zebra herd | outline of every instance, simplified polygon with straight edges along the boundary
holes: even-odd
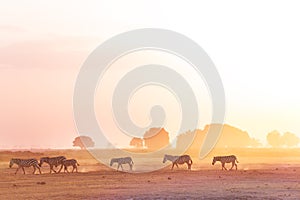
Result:
[[[21,167],[25,175],[24,167],[33,167],[34,169],[33,174],[35,174],[37,168],[41,174],[40,167],[44,164],[42,163],[47,163],[50,167],[50,175],[52,172],[56,173],[60,173],[64,166],[64,172],[69,173],[68,169],[69,165],[73,167],[72,174],[75,170],[77,173],[77,166],[79,166],[77,160],[73,159],[68,159],[64,156],[60,156],[56,157],[44,157],[40,158],[40,162],[36,159],[16,159],[14,158],[10,160],[9,168],[11,168],[14,164],[18,165],[15,175]],[[170,161],[172,162],[172,171],[175,165],[176,165],[178,169],[178,164],[181,165],[186,163],[188,167],[188,170],[191,170],[191,165],[194,163],[189,155],[174,156],[165,154],[163,159],[163,163]],[[227,156],[219,156],[213,157],[212,165],[214,165],[217,161],[221,162],[222,166],[222,171],[223,169],[227,170],[224,163],[232,163],[230,170],[235,166],[236,171],[237,169],[237,165],[238,161],[236,155],[231,155]],[[110,162],[110,166],[117,162],[117,169],[118,171],[120,166],[123,172],[123,164],[128,164],[131,171],[134,163],[131,157],[123,157],[119,158],[112,158]],[[57,171],[53,168],[60,166],[60,169]]]
[[[167,155],[164,155],[163,162],[164,163],[167,161],[171,161],[172,163],[172,169],[171,167],[172,171],[175,165],[178,169],[178,164],[180,164],[181,165],[186,163],[188,167],[188,170],[191,170],[191,165],[194,163],[189,155],[174,156],[165,154]],[[235,166],[235,167],[237,171],[237,165],[238,161],[235,155],[231,155],[227,156],[219,156],[213,157],[213,160],[212,165],[214,165],[217,161],[221,162],[222,166],[222,171],[223,169],[227,170],[226,166],[225,168],[225,163],[232,163],[232,166],[230,170]],[[117,171],[121,165],[122,172],[123,170],[122,164],[129,164],[130,168],[131,171],[132,169],[133,161],[131,157],[126,157],[122,158],[112,158],[110,164],[111,167],[114,163],[117,163],[118,164]]]
[[[73,167],[72,173],[73,173],[75,169],[77,173],[77,166],[79,166],[77,160],[73,159],[66,159],[66,157],[64,156],[59,156],[57,157],[44,157],[40,158],[40,164],[37,159],[18,159],[12,158],[10,161],[9,167],[11,168],[14,164],[18,165],[18,167],[15,173],[16,175],[20,168],[22,168],[24,175],[25,173],[24,167],[33,167],[34,169],[33,174],[35,174],[36,170],[38,168],[40,175],[41,173],[40,167],[42,167],[43,163],[47,163],[50,167],[50,173],[51,175],[52,171],[56,173],[60,173],[60,172],[64,166],[64,172],[68,172],[69,174],[68,167],[71,166]],[[55,167],[61,166],[60,167],[59,171],[57,171],[52,167],[56,166]]]

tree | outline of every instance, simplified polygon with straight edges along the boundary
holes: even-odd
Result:
[[[76,137],[73,142],[73,146],[75,147],[77,146],[81,148],[82,149],[84,149],[90,147],[94,147],[94,145],[95,145],[93,140],[90,137],[86,136],[78,136],[80,137]]]
[[[132,138],[132,140],[130,142],[130,146],[132,146],[136,148],[142,148],[143,146],[143,140],[141,138],[137,138],[136,137]]]
[[[283,144],[289,147],[297,146],[299,144],[300,140],[295,134],[288,132],[287,132],[283,134],[282,139]]]
[[[204,141],[210,130],[211,131],[218,130],[222,129],[220,136],[216,142],[215,149],[232,148],[237,148],[256,147],[261,146],[261,143],[256,139],[249,136],[248,132],[242,130],[238,128],[231,126],[227,124],[211,124],[205,126],[203,130],[197,129],[193,131],[188,131],[177,136],[176,149],[182,151],[186,151],[190,153],[198,153],[202,147]]]
[[[279,132],[275,130],[273,131],[269,133],[268,132],[267,139],[268,143],[273,147],[280,147],[282,145],[281,136]]]
[[[152,128],[144,134],[144,136],[145,146],[149,149],[153,150],[157,150],[162,148],[168,145],[169,145],[169,133],[163,128]]]

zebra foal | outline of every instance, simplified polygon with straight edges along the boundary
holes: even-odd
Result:
[[[77,167],[78,166],[80,165],[78,164],[77,160],[73,159],[69,159],[67,160],[63,160],[62,163],[64,167],[64,173],[66,170],[68,174],[69,173],[68,168],[67,170],[68,166],[72,166],[73,168],[72,173],[73,173],[75,169],[77,173],[78,172]]]
[[[36,168],[38,169],[40,174],[41,174],[41,171],[39,166],[38,163],[37,159],[18,159],[12,158],[10,161],[9,167],[11,168],[14,164],[18,165],[18,167],[15,173],[16,175],[18,171],[21,167],[22,168],[24,175],[25,173],[24,167],[31,167],[31,165],[34,169],[33,174],[35,174]]]

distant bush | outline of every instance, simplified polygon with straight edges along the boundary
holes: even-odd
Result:
[[[143,139],[134,137],[130,142],[130,146],[137,148],[142,148],[143,146]]]
[[[73,142],[73,146],[76,147],[76,146],[82,148],[80,149],[84,149],[90,147],[94,147],[95,143],[94,142],[90,137],[86,136],[78,136],[80,137],[76,137]]]
[[[280,147],[284,146],[291,147],[297,146],[300,142],[300,138],[295,135],[295,134],[288,132],[287,132],[282,135],[277,131],[273,131],[269,133],[268,132],[267,139],[268,143],[273,147]]]

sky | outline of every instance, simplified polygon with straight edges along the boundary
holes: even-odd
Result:
[[[147,1],[139,0],[117,1],[17,1],[16,0],[1,2],[0,36],[0,148],[70,148],[73,140],[78,134],[74,123],[72,99],[76,78],[83,63],[89,54],[101,43],[117,34],[139,28],[160,28],[172,30],[181,33],[198,43],[207,53],[213,61],[222,79],[226,97],[226,115],[225,122],[248,132],[250,136],[256,138],[266,144],[266,133],[276,130],[283,133],[288,131],[300,136],[300,98],[299,89],[300,81],[298,73],[300,65],[299,55],[300,49],[300,15],[299,11],[300,5],[297,1],[191,1]],[[130,104],[131,115],[136,124],[147,125],[147,106],[159,102],[165,106],[170,119],[165,128],[173,133],[178,129],[176,122],[181,120],[171,112],[179,113],[180,109],[171,93],[157,88],[149,87],[135,93]],[[165,54],[156,55],[152,51],[141,55],[136,55],[119,61],[103,81],[107,83],[104,94],[111,94],[114,85],[123,72],[117,67],[127,64],[129,70],[132,64],[149,63],[154,56],[158,62],[164,62],[174,67],[185,64],[175,58],[169,58]],[[200,129],[210,120],[210,105],[207,101],[207,93],[201,88],[198,98],[205,99],[199,109],[207,115],[199,124]],[[96,95],[96,112],[99,120],[103,119],[103,104],[101,104],[101,84]],[[126,137],[110,134],[112,143],[123,145]],[[111,119],[104,116],[111,132],[116,130]],[[152,97],[159,96],[162,98],[147,98],[146,105],[143,96],[153,90]],[[195,85],[194,78],[187,72],[186,77]],[[184,75],[183,70],[177,69]]]

